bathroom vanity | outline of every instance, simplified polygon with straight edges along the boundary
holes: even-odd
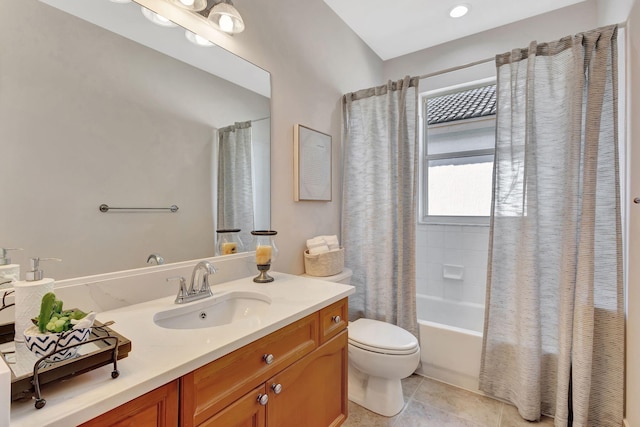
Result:
[[[185,329],[160,327],[153,320],[156,313],[175,308],[174,295],[99,313],[100,322],[116,321],[112,328],[132,341],[132,352],[119,363],[120,377],[112,379],[107,366],[46,388],[43,392],[48,404],[38,411],[30,401],[13,402],[11,408],[11,426],[83,425],[87,426],[110,425],[125,422],[129,425],[203,426],[210,425],[293,426],[338,426],[347,417],[347,296],[354,292],[351,286],[274,272],[275,282],[257,285],[248,277],[213,286],[214,297],[230,292],[261,293],[268,296],[270,305],[255,316],[244,317],[220,326]]]

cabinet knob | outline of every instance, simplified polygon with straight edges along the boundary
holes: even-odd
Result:
[[[274,359],[274,358],[273,354],[266,354],[262,356],[265,363],[269,365],[269,364],[273,363]]]
[[[338,315],[332,317],[332,321],[337,324],[341,322],[341,317]]]
[[[265,406],[268,402],[268,395],[266,394],[259,394],[257,400],[260,405]]]
[[[276,394],[280,394],[282,390],[282,385],[279,383],[273,383],[271,387],[274,393]]]

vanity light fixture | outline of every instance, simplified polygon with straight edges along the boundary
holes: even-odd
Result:
[[[165,27],[176,27],[177,25],[168,19],[159,14],[148,9],[143,6],[141,6],[142,13],[147,19],[155,24]]]
[[[213,6],[208,15],[208,19],[215,28],[220,30],[229,34],[241,33],[245,27],[244,23],[240,14],[232,4],[231,0],[222,0]]]
[[[182,8],[192,11],[196,12],[204,10],[207,6],[207,0],[169,0],[169,2]]]
[[[469,5],[464,4],[460,4],[452,8],[449,13],[449,16],[453,18],[459,18],[467,14],[470,9]]]
[[[187,40],[188,40],[192,43],[198,46],[206,47],[210,47],[214,45],[214,44],[205,38],[197,34],[190,31],[191,30],[186,30],[185,32],[185,36]]]

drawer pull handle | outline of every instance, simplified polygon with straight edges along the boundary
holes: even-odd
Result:
[[[260,405],[265,406],[268,402],[268,395],[266,394],[259,394],[257,400]]]
[[[337,324],[341,322],[341,317],[338,315],[332,317],[332,321]]]
[[[265,354],[264,356],[263,354],[263,359],[266,364],[270,365],[274,361],[274,357],[273,354]]]
[[[271,387],[273,391],[276,395],[281,393],[282,389],[282,385],[278,383],[273,383]]]

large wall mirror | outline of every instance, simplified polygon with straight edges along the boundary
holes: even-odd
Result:
[[[12,262],[21,264],[22,279],[32,256],[62,258],[63,262],[42,264],[46,276],[61,279],[146,267],[149,255],[158,254],[168,263],[214,256],[216,228],[240,228],[247,233],[251,230],[270,227],[270,74],[216,46],[202,48],[186,40],[184,28],[161,28],[145,18],[138,3],[121,4],[105,0],[23,0],[0,2],[0,173],[2,209],[0,216],[0,247],[19,247],[25,250],[11,253]],[[236,165],[238,143],[234,131],[250,129],[249,153]],[[105,213],[98,211],[101,204],[117,207],[167,208],[175,204],[179,210],[111,210]],[[232,137],[220,136],[229,131]],[[221,163],[226,169],[219,173]]]

